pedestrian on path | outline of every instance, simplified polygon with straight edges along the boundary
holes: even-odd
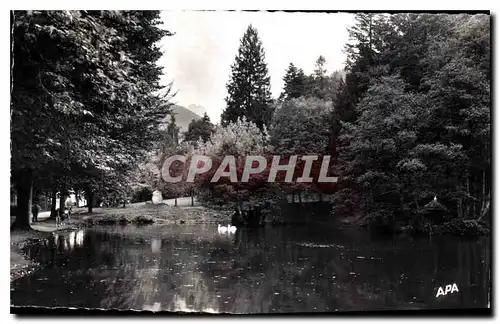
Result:
[[[34,203],[32,207],[32,222],[37,222],[37,220],[38,214],[40,210],[40,206],[36,203]]]

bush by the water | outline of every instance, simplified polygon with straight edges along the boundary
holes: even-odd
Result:
[[[154,220],[155,219],[140,215],[132,219],[132,223],[137,224],[150,224],[154,223]]]
[[[142,202],[151,201],[152,197],[152,191],[151,189],[147,187],[143,187],[143,188],[135,192],[134,193],[131,202],[133,203]]]
[[[468,219],[455,219],[442,225],[437,226],[433,226],[433,234],[453,234],[462,236],[475,237],[485,235],[489,233],[487,226],[482,222],[474,220]]]
[[[433,225],[427,221],[416,224],[409,225],[403,228],[403,231],[407,233],[419,235],[435,235],[450,234],[469,237],[476,237],[489,234],[488,228],[486,224],[480,221],[468,219],[454,219],[450,221],[440,225]]]
[[[130,224],[151,224],[155,222],[152,217],[148,217],[141,215],[136,216],[122,215],[104,215],[106,216],[101,216],[90,218],[86,220],[87,225],[104,225],[123,224],[121,225]]]

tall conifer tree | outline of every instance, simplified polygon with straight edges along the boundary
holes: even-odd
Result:
[[[226,125],[231,122],[235,122],[240,117],[246,116],[247,120],[254,122],[261,129],[268,124],[272,116],[270,83],[270,79],[265,61],[265,53],[257,30],[250,24],[241,40],[239,49],[233,65],[231,78],[227,85],[228,95],[226,99],[226,108],[221,116],[222,125]]]

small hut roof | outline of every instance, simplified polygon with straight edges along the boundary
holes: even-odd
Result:
[[[435,198],[425,205],[424,208],[427,211],[447,211],[447,209],[445,206],[438,202],[437,198],[435,196]]]

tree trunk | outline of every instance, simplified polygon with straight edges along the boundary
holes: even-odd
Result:
[[[51,218],[55,218],[56,216],[56,204],[57,198],[56,200],[57,192],[55,188],[53,188],[51,194],[51,207],[50,212],[51,210],[50,217]]]
[[[483,169],[482,172],[482,188],[481,199],[482,203],[481,210],[482,212],[484,210],[487,203],[486,194],[486,170]]]
[[[470,214],[470,200],[468,200],[467,202],[466,200],[465,206],[464,215],[469,218],[472,218],[473,215]],[[471,194],[470,191],[470,176],[468,171],[467,170],[466,179],[467,177],[466,193],[469,198]]]
[[[462,207],[463,202],[463,198],[459,198],[457,201],[457,217],[460,219],[464,218],[464,215]]]
[[[408,213],[407,208],[405,208],[404,196],[403,195],[400,191],[399,193],[399,196],[401,212],[403,213],[405,221],[406,220],[410,218],[410,217]],[[395,215],[393,212],[390,216],[389,215],[388,221],[391,231],[394,231],[396,222]]]
[[[414,201],[416,208],[417,211],[420,211],[420,207],[417,196],[415,195],[413,195]]]
[[[192,194],[191,195],[191,206],[194,206],[194,198]]]
[[[474,219],[476,216],[476,210],[477,202],[474,200],[470,203],[471,207],[471,215],[473,215]],[[472,190],[470,191],[472,191],[471,195],[475,196],[476,194],[475,177],[473,177],[471,184]]]
[[[49,209],[50,203],[50,192],[44,192],[44,211],[50,211],[50,207]]]
[[[369,27],[369,54],[368,59],[369,57],[369,65],[371,66],[373,62],[372,61],[372,17],[370,14]]]
[[[177,197],[174,198],[175,203],[175,207],[177,207]]]
[[[11,46],[10,67],[10,73],[11,71],[10,78],[10,94],[12,97],[12,94],[14,86],[14,64],[15,60],[14,53],[14,36],[15,16],[15,11],[12,10],[11,13],[10,17],[11,23]],[[11,108],[10,112],[11,120],[12,118],[12,110]]]
[[[59,212],[60,216],[64,214],[65,207],[65,203],[66,197],[63,193],[64,192],[61,192],[59,202]]]
[[[92,213],[93,203],[93,193],[91,188],[89,186],[87,195],[88,197],[87,201],[88,209],[88,213]]]
[[[484,209],[482,210],[481,215],[477,220],[478,221],[482,220],[483,217],[489,212],[490,208],[490,201],[488,201]]]
[[[20,229],[27,230],[31,229],[30,225],[30,221],[32,202],[33,177],[31,169],[24,169],[20,171],[20,175],[17,185],[16,183],[17,199],[17,207],[16,218],[14,222],[11,227],[11,229]]]

